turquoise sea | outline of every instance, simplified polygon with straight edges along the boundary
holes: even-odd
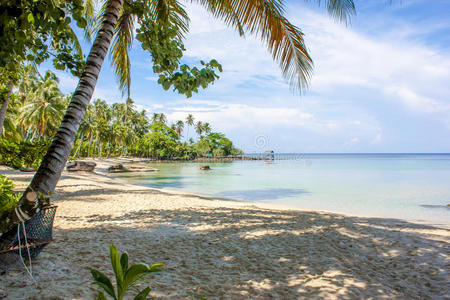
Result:
[[[450,154],[278,154],[273,164],[268,164],[263,161],[237,161],[225,163],[207,163],[212,168],[208,171],[199,170],[200,166],[206,163],[183,162],[171,163],[150,163],[160,171],[153,173],[133,173],[114,175],[132,183],[152,187],[174,189],[197,193],[208,194],[240,200],[269,203],[303,209],[310,209],[374,217],[396,218],[436,224],[450,224],[450,183]]]

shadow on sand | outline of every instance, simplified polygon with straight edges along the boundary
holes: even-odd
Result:
[[[54,294],[62,298],[92,298],[94,290],[89,284],[91,280],[88,268],[93,267],[110,272],[107,244],[114,244],[122,251],[128,251],[133,262],[165,263],[164,272],[156,276],[151,282],[154,299],[192,299],[189,295],[204,296],[208,299],[382,299],[445,299],[448,295],[449,246],[444,237],[433,233],[440,228],[392,219],[345,217],[340,215],[309,212],[268,210],[256,208],[186,208],[175,210],[145,210],[113,216],[107,212],[91,214],[74,218],[58,216],[74,223],[81,220],[90,224],[91,228],[55,229],[55,237],[57,241],[48,246],[35,263],[37,285],[30,297],[50,297]],[[4,282],[11,295],[26,295],[20,288],[21,281],[16,276],[14,284],[8,277]],[[100,191],[94,189],[73,193],[59,193],[58,198],[63,199],[93,195]],[[161,193],[155,190],[137,190],[132,192]],[[124,191],[111,189],[102,193],[112,194]],[[79,200],[81,205],[89,205],[91,200]]]

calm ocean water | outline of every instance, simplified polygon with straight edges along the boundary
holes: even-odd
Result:
[[[312,209],[367,216],[397,218],[439,224],[450,224],[450,185],[450,154],[284,154],[280,154],[276,158],[289,158],[285,160],[275,160],[273,164],[266,164],[262,161],[238,161],[226,163],[209,163],[211,171],[198,170],[200,166],[206,163],[151,163],[152,167],[158,168],[160,172],[123,174],[115,175],[132,183],[159,188],[167,188],[230,197],[235,199],[284,205],[302,209]]]

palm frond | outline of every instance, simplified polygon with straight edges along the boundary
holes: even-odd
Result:
[[[84,29],[84,36],[87,41],[90,42],[97,31],[96,28],[96,24],[95,7],[97,3],[97,0],[84,0],[83,3],[83,15],[87,21],[87,25]]]
[[[161,24],[167,23],[177,30],[177,38],[181,41],[184,37],[184,35],[188,32],[189,26],[190,21],[187,13],[183,5],[176,0],[154,0],[149,2],[149,8],[147,16],[151,16],[149,18]]]
[[[226,24],[237,28],[242,27],[251,33],[259,35],[263,42],[266,43],[273,57],[280,65],[284,78],[290,83],[291,87],[295,90],[303,91],[307,86],[312,73],[313,62],[308,53],[301,30],[289,22],[284,16],[284,9],[281,0],[191,0],[201,4],[216,17],[224,20]]]
[[[106,11],[108,5],[108,1],[106,0],[102,0],[102,3],[98,12],[93,18],[91,21],[91,24],[89,24],[89,31],[91,32],[87,37],[87,38],[91,38],[97,34],[101,27]]]
[[[125,10],[122,10],[119,16],[119,19],[115,31],[111,49],[112,64],[119,82],[119,86],[123,93],[126,91],[129,98],[130,95],[131,75],[131,65],[128,52],[131,48],[134,37],[134,16]]]
[[[350,17],[356,13],[354,2],[353,0],[316,0],[320,6],[323,2],[325,2],[329,15],[334,18],[347,24],[350,20]],[[309,0],[304,0],[307,1],[311,1]]]

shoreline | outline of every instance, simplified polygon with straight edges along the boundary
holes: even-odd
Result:
[[[160,188],[148,186],[144,184],[131,183],[126,180],[119,177],[115,177],[116,174],[107,172],[107,167],[115,163],[116,158],[111,158],[112,162],[108,162],[104,159],[90,159],[85,161],[99,162],[101,173],[109,177],[127,184],[134,184],[139,186],[171,193],[181,194],[187,196],[191,195],[193,196],[198,195],[218,200],[242,202],[262,208],[268,209],[291,210],[309,212],[318,212],[328,214],[342,215],[348,217],[378,218],[383,219],[395,219],[403,221],[426,225],[441,227],[448,229],[450,229],[450,221],[446,223],[422,219],[418,219],[413,217],[408,218],[394,217],[384,215],[366,214],[358,212],[354,213],[339,211],[309,208],[304,208],[296,206],[245,200],[231,197],[205,193],[195,192],[180,189],[168,188]],[[201,161],[149,161],[148,159],[134,158],[120,158],[119,160],[125,164],[154,163],[181,163],[185,162],[202,163]],[[131,172],[127,174],[132,174],[135,172]],[[209,162],[214,163],[214,160]]]
[[[114,244],[122,251],[128,251],[132,263],[165,263],[164,271],[150,282],[154,299],[183,299],[204,296],[208,299],[235,299],[250,298],[255,299],[336,298],[444,298],[448,293],[448,276],[450,231],[445,228],[399,220],[365,217],[279,207],[253,202],[219,200],[214,196],[159,189],[130,184],[102,173],[70,173],[65,171],[55,191],[55,203],[58,207],[54,228],[54,241],[47,247],[33,264],[36,285],[27,276],[21,265],[1,277],[0,294],[8,299],[35,297],[39,298],[90,299],[96,290],[90,285],[89,266],[111,275],[107,249],[108,244]],[[18,188],[25,187],[33,174],[1,170],[17,182]],[[98,169],[103,169],[109,162],[102,161]]]
[[[401,221],[417,224],[438,227],[445,229],[450,230],[450,222],[446,223],[439,223],[428,220],[422,220],[411,218],[395,218],[387,216],[371,215],[360,213],[355,213],[339,212],[327,210],[303,208],[280,204],[243,200],[236,198],[205,193],[187,191],[185,190],[169,188],[159,188],[148,186],[144,184],[131,183],[126,180],[115,176],[123,173],[109,173],[107,169],[111,166],[119,163],[127,165],[132,164],[157,163],[191,162],[196,163],[202,163],[202,161],[191,160],[187,161],[175,160],[157,161],[146,158],[128,157],[124,157],[118,158],[112,157],[110,158],[90,158],[80,159],[80,161],[95,162],[97,165],[93,172],[85,172],[83,171],[69,172],[64,168],[63,175],[78,175],[87,176],[91,175],[104,176],[112,180],[128,185],[141,187],[160,192],[189,197],[200,197],[211,200],[222,201],[229,201],[244,204],[258,208],[292,211],[318,213],[355,218],[391,219]],[[34,173],[21,173],[17,170],[4,166],[0,166],[0,175],[7,169],[14,174],[22,174],[26,177],[28,174],[30,181]],[[143,174],[139,172],[128,172],[128,174]]]

